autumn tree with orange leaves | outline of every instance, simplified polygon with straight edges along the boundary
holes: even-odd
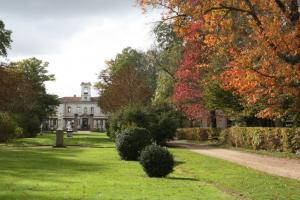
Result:
[[[140,5],[145,9],[152,7],[164,9],[162,21],[170,20],[174,25],[174,29],[178,35],[188,43],[201,46],[198,51],[199,54],[206,54],[209,50],[209,55],[204,59],[197,60],[196,66],[204,66],[210,68],[213,60],[221,58],[225,56],[227,61],[224,65],[221,73],[217,73],[214,78],[219,81],[222,88],[232,92],[243,97],[248,105],[253,105],[257,104],[261,105],[255,115],[262,118],[276,119],[292,116],[299,116],[300,104],[300,31],[299,8],[299,1],[295,0],[199,0],[139,0]],[[190,45],[186,45],[187,51]],[[200,79],[205,79],[203,75]]]

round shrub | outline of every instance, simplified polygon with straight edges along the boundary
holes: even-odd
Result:
[[[162,147],[154,144],[149,146],[148,146],[141,152],[140,159],[140,163],[143,167],[144,171],[146,172],[149,177],[164,177],[166,176],[173,171],[174,163],[174,159],[172,154],[168,151],[166,147]]]
[[[148,130],[144,128],[141,128],[138,127],[134,128],[130,128],[120,131],[116,138],[116,147],[121,158],[121,159],[126,160],[138,160],[140,153],[146,146],[151,144],[151,136]]]

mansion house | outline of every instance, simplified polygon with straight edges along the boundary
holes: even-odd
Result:
[[[101,108],[98,106],[97,97],[91,97],[91,83],[81,83],[81,97],[76,97],[76,94],[72,97],[63,97],[59,99],[60,103],[56,109],[56,113],[48,118],[45,123],[46,129],[54,130],[58,128],[58,120],[62,119],[63,128],[66,128],[67,123],[70,122],[72,126],[73,130],[96,130],[105,131],[107,123],[108,116],[102,112]]]

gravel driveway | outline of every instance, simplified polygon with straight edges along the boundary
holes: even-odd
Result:
[[[300,160],[295,159],[281,158],[255,154],[253,153],[247,153],[239,151],[226,149],[224,148],[212,147],[207,145],[195,144],[184,141],[175,141],[170,143],[171,146],[178,147],[182,147],[187,148],[194,152],[222,159],[261,171],[271,174],[290,178],[300,180]]]

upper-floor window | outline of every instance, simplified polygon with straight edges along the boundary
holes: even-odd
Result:
[[[91,107],[91,114],[94,114],[94,107]]]
[[[84,113],[87,114],[87,107],[84,108]]]
[[[81,112],[81,108],[79,107],[77,107],[77,114],[80,114]]]
[[[68,113],[71,113],[71,107],[69,106],[67,110]]]
[[[84,94],[88,94],[88,88],[86,86],[84,89]]]

